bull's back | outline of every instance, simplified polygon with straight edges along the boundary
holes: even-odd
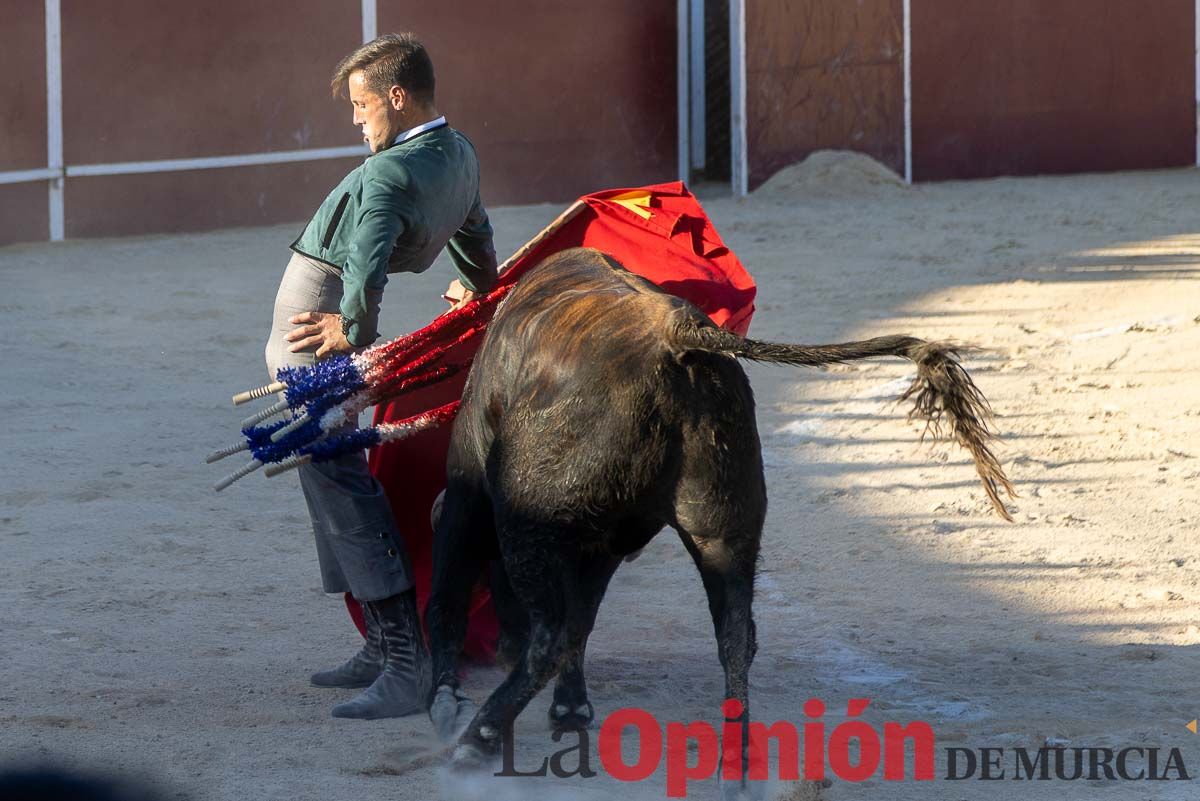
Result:
[[[679,314],[698,314],[694,307],[621,270],[619,265],[596,250],[574,249],[557,254],[531,270],[499,307],[476,357],[456,427],[453,459],[468,460],[502,486],[489,488],[505,494],[507,502],[553,505],[568,497],[582,507],[616,509],[626,500],[658,485],[678,448],[666,415],[679,368],[670,351],[668,332]],[[532,496],[514,500],[513,493],[526,493]]]
[[[658,364],[668,351],[667,334],[673,318],[687,304],[623,270],[618,263],[596,250],[579,248],[561,252],[530,270],[496,312],[476,360],[498,379],[489,389],[504,402],[540,394],[552,388],[570,392],[573,386],[606,391],[637,380],[642,371]]]
[[[595,349],[620,358],[637,353],[661,353],[665,345],[664,331],[670,316],[685,304],[625,270],[612,258],[592,249],[578,248],[559,253],[537,266],[525,276],[499,310],[490,327],[489,339],[492,346],[498,348],[519,347],[521,352],[512,355],[533,354],[535,349],[524,346],[536,344],[538,353],[552,353],[573,365],[586,366],[602,354]]]

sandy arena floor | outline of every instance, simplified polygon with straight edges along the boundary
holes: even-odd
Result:
[[[706,198],[711,218],[760,283],[753,337],[810,344],[894,333],[968,341],[988,349],[966,363],[997,411],[1004,463],[1021,494],[1012,525],[993,516],[961,451],[918,443],[919,428],[889,404],[911,371],[904,362],[875,362],[822,371],[751,365],[771,501],[756,603],[760,649],[751,677],[756,718],[799,722],[809,696],[825,699],[832,729],[850,697],[870,697],[868,721],[931,722],[942,747],[1037,747],[1050,739],[1077,745],[1180,747],[1191,773],[1200,773],[1200,738],[1184,728],[1200,711],[1196,691],[1200,659],[1200,172],[1192,170],[901,187],[858,158],[828,157],[782,174],[746,202]],[[230,393],[263,382],[262,354],[273,297],[297,225],[274,228],[0,248],[5,346],[0,351],[4,459],[0,477],[0,761],[53,760],[151,775],[181,797],[200,799],[423,799],[481,794],[489,799],[661,798],[663,774],[632,787],[603,778],[447,788],[427,721],[346,722],[329,718],[329,707],[350,693],[310,688],[309,671],[339,662],[358,645],[340,601],[321,594],[307,517],[295,479],[252,478],[217,496],[210,488],[226,467],[204,465],[205,452],[237,436]],[[599,716],[635,704],[668,721],[718,720],[722,680],[703,592],[688,555],[668,532],[616,575],[589,647],[589,684]],[[822,799],[1185,799],[1200,793],[1192,782],[874,782],[835,782]],[[441,262],[425,276],[395,276],[385,300],[384,333],[398,336],[438,313],[450,267]],[[507,254],[556,215],[558,206],[493,209],[499,250]],[[517,766],[527,768],[562,747],[549,740],[544,693],[518,722]],[[501,674],[473,672],[467,687],[480,699]],[[690,798],[717,798],[712,781],[692,786]]]

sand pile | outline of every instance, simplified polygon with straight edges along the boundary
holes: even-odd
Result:
[[[753,193],[753,198],[776,202],[792,201],[806,197],[855,197],[889,195],[906,187],[903,179],[887,167],[867,155],[849,151],[822,150],[813,153],[803,161],[780,170]]]

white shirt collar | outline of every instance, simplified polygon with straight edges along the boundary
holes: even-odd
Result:
[[[401,143],[432,129],[447,125],[445,116],[444,115],[407,130],[398,135],[394,141],[393,145]]]

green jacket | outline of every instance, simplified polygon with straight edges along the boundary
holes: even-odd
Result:
[[[341,270],[343,283],[342,315],[353,321],[346,338],[355,346],[369,345],[378,338],[377,323],[378,306],[368,300],[368,290],[382,291],[389,273],[426,271],[446,245],[463,285],[475,292],[488,291],[497,279],[497,265],[490,224],[479,194],[479,168],[474,148],[464,135],[445,125],[425,132],[371,155],[331,192],[291,248],[301,254]]]

